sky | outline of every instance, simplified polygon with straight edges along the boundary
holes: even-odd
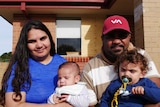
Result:
[[[0,15],[0,55],[2,55],[2,54],[7,52],[7,53],[12,51],[12,27],[13,29],[12,25],[13,24],[11,24],[2,17]]]

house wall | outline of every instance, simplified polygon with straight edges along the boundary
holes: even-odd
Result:
[[[107,15],[98,16],[96,15],[82,15],[77,17],[82,17],[81,18],[81,23],[82,21],[81,28],[81,56],[64,56],[67,60],[74,61],[76,61],[80,66],[81,70],[82,70],[85,63],[88,62],[89,59],[94,56],[101,51],[101,46],[102,44],[101,39],[102,29],[103,23]],[[41,21],[47,26],[51,33],[53,37],[54,42],[56,39],[55,27],[56,27],[55,23],[56,15],[50,14],[47,15],[41,14],[37,15],[30,15],[30,18],[35,20],[39,20]],[[21,14],[16,14],[12,17],[14,17],[13,26],[13,45],[12,50],[14,53],[15,47],[19,38],[20,32],[23,26],[28,19],[27,19]],[[125,16],[128,20],[130,24],[131,27],[131,31],[133,32],[134,35],[133,16]],[[6,67],[6,66],[0,66],[2,67],[0,69],[3,73]],[[133,44],[134,42],[134,36],[133,34],[132,38]],[[76,17],[78,16],[74,16]]]
[[[155,1],[149,0],[134,0],[134,23],[133,20],[133,16],[126,16],[130,24],[132,33],[133,33],[132,38],[133,43],[137,46],[141,48],[143,48],[149,53],[156,65],[159,71],[160,71],[160,43],[159,45],[160,37],[160,14],[157,13],[160,13],[160,1],[158,0],[153,0]],[[89,59],[84,56],[88,56],[91,57],[93,56],[100,52],[101,48],[101,33],[104,19],[108,16],[107,15],[103,15],[99,16],[95,15],[81,15],[82,23],[81,27],[82,43],[82,52],[81,57],[84,57],[80,60],[78,60],[78,64],[79,62],[82,69],[84,65]],[[17,15],[17,14],[12,17],[14,17],[13,28],[13,49],[12,47],[13,53],[19,37],[20,31],[22,27],[27,20],[23,15]],[[40,15],[31,15],[31,18],[40,20],[45,24],[46,24],[49,29],[50,30],[53,37],[54,41],[56,40],[55,35],[55,21],[56,15],[51,14],[47,15],[42,14]],[[8,63],[2,63],[1,61],[0,66],[0,81],[1,79],[3,74],[7,67]],[[71,60],[76,60],[73,58],[71,58]],[[70,57],[65,57],[66,59]]]
[[[80,16],[78,15],[73,17],[80,17],[81,19],[81,52],[81,56],[87,56],[91,57],[96,55],[96,54],[100,52],[102,43],[101,42],[101,38],[103,23],[107,15],[98,16],[96,15],[82,15]],[[56,17],[57,16],[49,14],[51,15],[38,14],[40,15],[30,15],[30,19],[39,20],[43,22],[49,29],[53,37],[53,40],[56,41],[56,36],[55,27],[56,29],[55,21]],[[12,50],[14,53],[15,47],[16,46],[20,33],[20,32],[24,24],[27,20],[23,15],[16,14],[15,16],[14,14],[13,29],[13,50]],[[133,33],[134,31],[133,20],[133,16],[125,16],[128,20],[130,23],[131,29]],[[134,41],[134,34],[133,37],[132,41]]]
[[[20,14],[16,14],[12,17],[14,17],[13,26],[13,43],[12,52],[14,52],[15,48],[16,45],[20,35],[20,32],[23,26],[29,19],[27,19],[23,16],[25,15]],[[40,20],[41,21],[47,26],[50,31],[54,41],[55,41],[55,15],[51,14],[53,15],[48,14],[46,15],[47,14],[43,15],[45,14],[41,15],[40,14],[38,15],[30,15],[30,19],[36,20]]]
[[[0,62],[0,82],[6,69],[8,65],[8,62]],[[1,81],[0,84],[1,86]]]
[[[143,47],[149,54],[155,63],[160,73],[160,43],[159,45],[160,39],[160,5],[160,1],[158,0],[151,1],[149,0],[134,0],[134,14],[135,32],[135,37],[136,41],[135,42],[136,46]]]
[[[132,42],[138,47],[143,48],[148,52],[155,63],[159,71],[160,71],[160,65],[159,67],[160,61],[160,43],[159,45],[160,37],[160,14],[158,14],[160,11],[160,1],[158,0],[151,1],[149,0],[138,0],[134,0],[134,16],[125,16],[128,20],[131,27],[132,35]],[[82,55],[77,58],[70,57],[65,56],[66,59],[69,60],[77,61],[82,69],[84,65],[90,58],[94,56],[98,53],[100,52],[102,43],[101,42],[101,34],[102,30],[103,22],[107,16],[107,15],[78,15],[74,17],[81,17],[82,24],[81,27],[82,53],[80,54]],[[53,37],[54,42],[56,39],[55,34],[56,36],[55,30],[56,24],[55,26],[56,15],[52,14],[47,15],[41,14],[38,15],[30,15],[31,20],[32,19],[36,19],[40,20],[45,24],[46,24],[49,29],[50,30]],[[20,31],[22,27],[27,20],[23,15],[20,15],[16,14],[12,17],[14,17],[13,28],[13,49],[12,47],[13,53],[20,34]],[[3,73],[7,67],[8,63],[0,63],[0,80],[2,77]],[[134,22],[133,20],[134,17]]]
[[[81,18],[81,23],[82,21],[81,28],[81,42],[82,40],[81,48],[82,48],[81,52],[81,56],[93,56],[100,51],[101,43],[101,34],[103,22],[106,16],[98,17],[94,15],[82,15]],[[14,15],[13,28],[13,53],[16,45],[20,34],[20,32],[24,24],[27,20],[23,15],[16,15],[18,14]],[[55,27],[55,15],[46,15],[40,14],[38,15],[30,15],[30,18],[33,19],[39,20],[43,22],[49,29],[53,37],[54,41],[56,41]],[[78,16],[73,16],[76,17]]]
[[[101,46],[102,44],[101,39],[102,29],[103,23],[107,15],[98,16],[96,15],[80,15],[82,16],[80,16],[78,15],[73,17],[81,17],[81,43],[82,52],[81,50],[81,56],[62,56],[65,58],[70,61],[74,61],[78,63],[80,67],[81,71],[82,70],[85,63],[91,58],[101,51]],[[54,42],[56,39],[55,27],[56,27],[55,23],[56,15],[50,14],[48,15],[41,14],[37,15],[30,15],[30,18],[36,20],[41,20],[49,29],[53,37]],[[15,47],[19,38],[20,32],[24,24],[27,20],[22,14],[16,14],[12,17],[14,17],[13,28],[13,46],[12,51],[14,52]],[[128,20],[131,27],[131,30],[133,33],[134,34],[134,29],[133,16],[125,16]],[[3,62],[0,66],[0,71],[2,71],[0,75],[0,79],[1,78],[6,68],[8,63],[3,64]],[[134,44],[134,35],[133,36],[132,34],[132,40]]]

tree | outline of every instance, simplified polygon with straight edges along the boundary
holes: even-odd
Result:
[[[8,62],[10,59],[12,55],[12,52],[7,52],[9,53],[3,53],[0,57],[0,62]]]

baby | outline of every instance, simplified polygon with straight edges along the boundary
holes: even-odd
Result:
[[[75,107],[86,107],[94,105],[97,103],[96,97],[95,93],[91,90],[87,89],[87,88],[84,82],[80,82],[80,69],[77,63],[73,62],[66,62],[59,66],[58,75],[58,83],[57,81],[58,86],[55,90],[55,91],[48,99],[48,103],[52,104],[59,103],[65,101],[69,103]]]

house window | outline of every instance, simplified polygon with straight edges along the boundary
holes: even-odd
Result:
[[[81,29],[81,20],[56,20],[56,29],[57,45],[57,53],[61,55],[67,55],[67,52],[78,52],[80,55],[81,51],[81,34],[80,29],[81,31],[80,27]]]

